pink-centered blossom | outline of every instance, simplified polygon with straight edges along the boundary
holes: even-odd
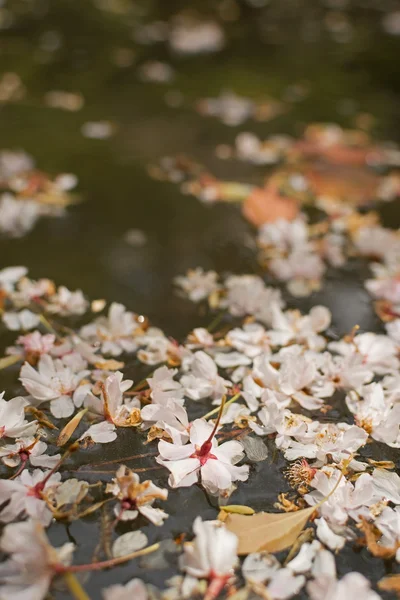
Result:
[[[213,430],[213,426],[202,419],[196,419],[190,429],[190,443],[183,445],[177,445],[161,440],[158,445],[159,455],[156,460],[170,471],[169,484],[173,488],[190,486],[200,480],[205,489],[212,494],[216,494],[229,491],[235,481],[246,481],[250,472],[248,465],[234,466],[244,456],[243,447],[239,442],[232,440],[224,443],[219,446],[215,436],[210,440]]]

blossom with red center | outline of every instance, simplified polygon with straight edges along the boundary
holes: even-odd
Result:
[[[214,494],[222,493],[230,490],[234,481],[244,481],[248,479],[249,469],[248,465],[236,466],[234,464],[240,461],[244,454],[242,445],[237,441],[228,441],[219,446],[214,434],[214,426],[203,419],[196,419],[190,429],[190,442],[184,445],[177,445],[161,440],[158,446],[160,455],[156,459],[158,463],[163,465],[170,470],[169,485],[174,488],[191,486],[200,480],[203,486],[209,493]]]

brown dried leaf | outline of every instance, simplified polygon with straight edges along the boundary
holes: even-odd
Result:
[[[251,516],[247,516],[235,514],[229,514],[224,523],[228,529],[237,535],[239,540],[238,553],[240,555],[263,551],[274,552],[278,552],[292,546],[301,532],[314,511],[315,511],[315,506],[295,512],[287,513],[266,513],[262,512]]]
[[[394,592],[400,597],[400,574],[393,574],[395,575],[390,575],[383,578],[378,582],[378,588],[383,591]]]
[[[294,199],[280,195],[276,188],[275,184],[271,184],[263,188],[255,188],[249,195],[244,202],[242,208],[242,213],[245,218],[257,227],[268,222],[274,222],[279,219],[284,219],[291,220],[295,219],[299,211],[299,205]]]

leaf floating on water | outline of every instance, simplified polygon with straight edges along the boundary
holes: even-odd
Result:
[[[226,528],[236,534],[239,540],[238,551],[239,555],[247,554],[264,551],[273,552],[278,552],[292,546],[303,529],[312,514],[315,510],[315,506],[305,509],[290,513],[258,513],[252,516],[246,516],[238,514],[229,514],[225,521]]]
[[[267,513],[263,512],[248,516],[233,514],[228,514],[224,521],[227,529],[236,534],[239,540],[238,551],[239,555],[257,552],[266,551],[273,553],[286,549],[292,546],[304,528],[311,515],[334,494],[342,479],[343,475],[342,473],[335,485],[328,495],[317,504],[315,506],[293,512],[283,513]]]
[[[112,547],[112,554],[114,558],[122,557],[130,554],[135,551],[140,550],[146,546],[148,542],[146,535],[140,531],[132,531],[118,537],[114,543]]]

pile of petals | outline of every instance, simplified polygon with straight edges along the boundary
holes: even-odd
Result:
[[[346,597],[355,592],[371,600],[379,597],[363,574],[354,572],[337,579],[335,556],[347,545],[363,547],[378,560],[400,561],[400,479],[391,460],[382,460],[379,447],[400,448],[400,343],[396,313],[386,320],[387,333],[358,332],[356,328],[340,339],[330,337],[331,312],[324,306],[314,306],[307,315],[287,307],[280,291],[254,275],[229,275],[222,282],[216,273],[196,269],[175,279],[178,293],[218,314],[210,328],[196,327],[181,344],[169,338],[146,318],[115,302],[108,306],[101,299],[90,302],[80,290],[72,291],[47,279],[32,280],[23,266],[0,270],[2,325],[15,340],[0,361],[0,367],[14,377],[14,384],[0,396],[1,466],[0,494],[1,550],[7,557],[0,567],[0,598],[18,597],[41,600],[62,577],[77,599],[85,594],[76,573],[114,567],[143,555],[162,552],[163,542],[149,546],[147,532],[162,526],[170,516],[164,505],[170,496],[180,499],[178,488],[198,486],[215,508],[214,520],[203,520],[200,514],[172,545],[179,571],[161,591],[136,578],[103,589],[104,600],[137,596],[143,599],[217,598],[240,590],[240,598],[257,597],[278,600],[294,597],[304,589],[311,600]],[[276,497],[276,509],[283,516],[311,506],[314,525],[298,538],[285,558],[255,547],[243,560],[240,541],[223,516],[231,511],[251,515],[252,507],[229,505],[230,495],[253,482],[257,462],[267,461],[271,447],[285,459],[290,490]],[[102,560],[87,564],[75,564],[72,541],[54,549],[45,531],[59,521],[84,520],[100,510],[107,511],[108,550]],[[79,465],[91,467],[91,449],[108,443],[117,457],[120,437],[128,435],[146,445],[151,467],[160,470],[156,481],[117,461],[111,480],[97,475],[95,484],[84,478],[69,475],[77,456]],[[394,271],[375,269],[376,278],[365,282],[369,291],[396,311],[395,248],[380,244],[383,259]],[[144,376],[134,381],[125,376],[131,365]],[[337,416],[344,405],[348,415],[341,421]]]
[[[35,169],[33,159],[23,152],[14,152],[5,150],[0,152],[0,234],[12,237],[21,237],[30,231],[35,225],[39,218],[43,216],[50,217],[62,216],[65,212],[65,207],[76,201],[70,192],[76,185],[77,181],[75,175],[64,173],[53,179],[46,174]]]

